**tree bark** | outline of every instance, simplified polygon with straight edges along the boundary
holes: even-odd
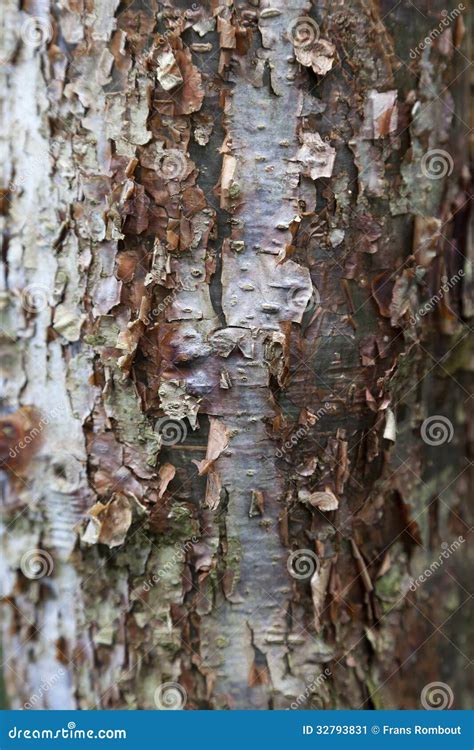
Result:
[[[452,16],[422,50],[419,42],[441,23],[444,2],[402,6],[388,2],[311,3],[299,0],[202,3],[102,0],[5,0],[0,93],[5,124],[2,145],[2,406],[0,437],[4,496],[3,632],[6,686],[11,708],[153,709],[419,708],[424,687],[442,681],[454,708],[468,708],[469,513],[467,504],[473,436],[468,413],[472,363],[472,235],[465,147],[468,55],[461,12]],[[419,576],[439,558],[440,564],[420,583]]]

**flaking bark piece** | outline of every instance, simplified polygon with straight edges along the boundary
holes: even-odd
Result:
[[[275,377],[279,385],[283,386],[286,380],[288,372],[288,368],[289,346],[288,347],[289,337],[283,333],[275,330],[265,342],[265,360],[268,365],[270,373]]]
[[[217,418],[209,416],[210,428],[206,453],[206,458],[201,462],[194,461],[198,469],[199,475],[207,474],[210,469],[221,453],[228,446],[229,436],[227,430],[223,423]]]
[[[205,507],[212,511],[216,510],[218,507],[220,502],[222,487],[222,482],[219,474],[217,470],[212,467],[209,470],[207,478],[206,491],[204,506]]]
[[[185,383],[173,380],[163,382],[160,386],[158,392],[160,399],[161,407],[166,415],[174,419],[178,420],[187,418],[193,430],[197,429],[197,415],[199,408],[200,400],[187,393]]]
[[[235,180],[235,176],[237,164],[236,158],[230,154],[225,153],[223,157],[222,167],[220,179],[220,187],[216,189],[216,192],[220,192],[220,208],[231,209],[233,200],[237,195],[237,190]]]
[[[49,422],[34,407],[28,406],[6,415],[0,417],[0,470],[11,472],[14,477],[22,473],[28,466],[31,460],[43,442],[43,431]]]
[[[354,154],[356,164],[358,171],[358,177],[360,194],[366,193],[371,196],[376,197],[381,197],[384,193],[386,188],[384,179],[385,171],[385,166],[380,147],[375,147],[366,137],[359,137],[348,142]]]
[[[354,220],[354,227],[360,232],[361,236],[359,242],[359,246],[362,251],[373,255],[378,249],[377,241],[382,235],[382,228],[380,223],[376,221],[370,213],[363,212],[357,215]]]
[[[264,500],[264,495],[262,491],[258,490],[252,489],[251,494],[251,499],[249,511],[249,517],[251,518],[257,516],[263,516],[265,503]]]
[[[369,335],[363,338],[359,345],[359,351],[362,365],[365,367],[370,367],[375,366],[375,362],[377,354],[377,352],[375,336]]]
[[[169,45],[166,45],[160,49],[155,58],[157,66],[156,75],[158,81],[165,91],[170,91],[183,82],[183,78],[175,57]]]
[[[226,358],[232,353],[238,345],[242,352],[242,346],[245,350],[245,343],[248,343],[250,339],[250,332],[237,327],[229,327],[216,330],[209,339],[211,345],[214,352],[220,356]],[[247,355],[243,352],[244,356],[251,358],[251,355]]]
[[[413,269],[405,269],[395,282],[392,293],[392,300],[390,304],[390,308],[391,325],[395,327],[399,325],[401,320],[407,312],[412,309],[416,309],[417,299],[415,276]]]
[[[335,511],[339,506],[339,500],[329,487],[325,487],[324,491],[317,491],[311,493],[304,489],[299,491],[298,495],[298,499],[324,512]]]
[[[327,40],[323,39],[319,39],[310,47],[303,47],[295,46],[294,50],[297,61],[302,65],[306,67],[311,67],[314,72],[318,75],[324,76],[332,67],[334,63],[336,50],[335,46]]]
[[[314,613],[314,624],[317,634],[320,630],[321,626],[320,617],[323,609],[330,577],[331,566],[330,563],[326,563],[316,568],[316,570],[311,578],[310,584]]]
[[[159,472],[160,482],[158,490],[158,496],[161,500],[169,484],[172,480],[176,474],[176,469],[173,465],[169,463],[165,463],[160,467]]]
[[[118,362],[118,366],[125,372],[129,374],[138,345],[144,329],[144,323],[140,320],[135,320],[127,323],[127,328],[118,335],[116,347],[125,352],[123,356],[119,357]]]
[[[373,585],[364,560],[357,544],[354,539],[350,538],[353,555],[356,561],[357,566],[364,585],[366,589],[369,593],[373,591]]]
[[[304,477],[308,477],[314,474],[318,464],[318,460],[316,456],[310,456],[301,463],[296,467],[296,471],[298,475]]]
[[[130,502],[127,497],[121,494],[116,494],[110,502],[106,505],[100,502],[94,504],[88,511],[88,523],[81,537],[82,541],[88,544],[100,543],[105,544],[111,548],[119,546],[124,542],[129,528],[132,522],[132,513]]]
[[[413,254],[418,265],[428,268],[437,254],[441,236],[441,232],[442,220],[435,217],[426,217],[417,215],[415,218],[413,242]]]
[[[190,51],[184,48],[180,39],[170,35],[169,41],[182,81],[181,85],[173,87],[172,91],[161,86],[156,90],[153,105],[157,111],[164,115],[174,116],[187,115],[200,110],[204,96],[204,90],[202,86],[202,77],[200,71],[192,62],[192,56]]]
[[[364,123],[361,134],[362,137],[368,139],[376,139],[383,138],[395,132],[397,128],[398,118],[396,102],[397,98],[397,91],[393,90],[385,92],[379,92],[372,89],[369,93],[365,103],[364,116]]]
[[[219,34],[219,44],[222,49],[234,49],[236,46],[236,30],[232,23],[221,16],[217,17],[217,30]]]
[[[390,317],[391,314],[390,309],[394,284],[392,277],[392,273],[388,271],[383,271],[374,277],[371,287],[372,289],[372,294],[378,306],[381,315],[385,317]]]
[[[209,142],[214,126],[214,119],[210,114],[200,113],[200,112],[193,116],[193,124],[194,128],[193,131],[194,140],[201,146],[205,146]]]
[[[300,135],[301,145],[293,161],[301,162],[302,165],[301,174],[314,180],[323,177],[331,177],[333,169],[336,154],[336,150],[329,144],[322,140],[321,136],[317,133],[313,133],[305,132]]]
[[[229,374],[224,368],[220,373],[220,377],[219,384],[220,388],[225,389],[229,389],[232,387],[232,383]]]
[[[126,235],[137,235],[142,233],[149,227],[150,204],[150,200],[145,193],[145,189],[143,185],[135,183],[130,179],[127,183],[127,190],[123,194],[120,207],[120,213],[124,219],[123,232]]]
[[[388,440],[394,443],[396,442],[397,428],[396,419],[395,415],[391,409],[387,407],[386,412],[386,421],[383,436],[383,438]]]

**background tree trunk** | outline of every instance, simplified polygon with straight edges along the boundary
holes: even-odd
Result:
[[[444,2],[410,4],[287,0],[209,3],[101,0],[3,0],[1,88],[3,119],[1,354],[3,414],[0,434],[4,476],[3,636],[6,686],[11,708],[159,708],[178,703],[187,709],[418,708],[424,686],[441,680],[446,700],[457,708],[468,708],[469,515],[467,505],[473,438],[468,412],[472,359],[472,247],[468,247],[469,181],[465,152],[468,53],[460,11],[442,25]],[[439,560],[422,584],[417,577]],[[418,46],[439,25],[430,45]]]

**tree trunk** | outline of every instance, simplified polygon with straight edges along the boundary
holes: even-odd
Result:
[[[6,686],[11,708],[268,709],[303,708],[418,708],[435,699],[431,682],[442,682],[443,702],[466,708],[468,676],[468,483],[473,435],[467,413],[472,349],[468,321],[473,312],[467,168],[463,151],[468,122],[462,13],[440,16],[445,3],[337,2],[312,4],[299,0],[202,3],[102,0],[3,0],[1,95],[6,135],[2,141],[2,415],[0,427],[4,506],[3,634]]]

